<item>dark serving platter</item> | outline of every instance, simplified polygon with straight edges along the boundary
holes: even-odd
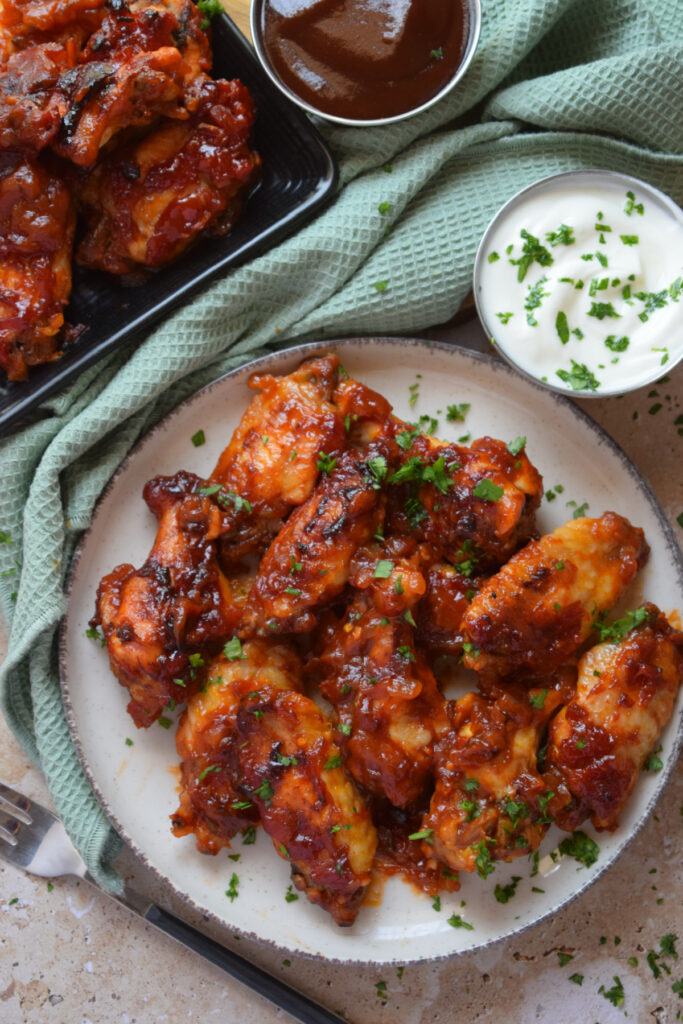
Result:
[[[250,89],[258,109],[253,141],[263,160],[262,181],[248,199],[241,218],[231,233],[223,238],[202,238],[178,260],[150,276],[142,286],[125,287],[111,275],[74,266],[73,291],[66,312],[67,323],[87,326],[81,335],[66,347],[58,361],[31,368],[27,382],[0,382],[0,433],[6,433],[33,408],[73,380],[85,368],[115,348],[138,339],[158,320],[219,274],[259,254],[294,231],[332,196],[337,182],[337,168],[333,157],[307,116],[285,98],[263,72],[253,50],[227,15],[221,14],[213,18],[214,77],[239,78]]]

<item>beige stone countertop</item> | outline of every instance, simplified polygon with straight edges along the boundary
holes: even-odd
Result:
[[[355,1024],[409,1024],[491,1022],[562,1024],[670,1024],[683,1018],[683,997],[671,985],[683,980],[683,780],[679,764],[652,817],[612,868],[556,916],[482,952],[456,956],[441,962],[387,969],[329,966],[260,946],[212,926],[163,893],[128,849],[121,856],[122,871],[148,894]],[[70,878],[34,880],[0,859],[0,1024],[169,1024],[212,1021],[269,1024],[291,1018],[83,882]],[[682,442],[683,365],[658,384],[617,399],[593,399],[578,403],[615,438],[650,482],[680,542],[683,532],[676,519],[683,511]],[[0,778],[31,796],[50,804],[46,785],[0,719]],[[647,951],[659,952],[662,936],[679,935],[680,958],[663,957],[648,965]],[[616,975],[623,986],[623,1004],[615,1007],[598,989],[611,990]],[[458,341],[483,347],[475,327],[458,330]],[[427,332],[428,337],[452,339],[453,329]],[[571,974],[584,976],[581,986],[570,980]],[[558,952],[573,957],[563,967]]]

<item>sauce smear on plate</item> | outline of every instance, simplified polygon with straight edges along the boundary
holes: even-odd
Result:
[[[288,88],[307,103],[328,114],[358,120],[372,120],[401,114],[418,107],[440,92],[462,62],[469,33],[468,18],[463,0],[266,0],[262,9],[262,30],[265,47],[273,69]]]

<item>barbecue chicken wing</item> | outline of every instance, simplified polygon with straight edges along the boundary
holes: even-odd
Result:
[[[451,706],[451,731],[436,747],[436,784],[429,811],[422,821],[423,851],[456,871],[478,872],[483,878],[493,871],[493,861],[510,861],[539,847],[555,813],[568,801],[568,795],[552,790],[538,769],[537,757],[541,734],[550,715],[563,699],[562,687],[552,689],[531,691],[528,696],[543,706],[537,708],[525,698],[506,693],[492,699],[473,693],[467,694]]]
[[[390,489],[387,516],[387,533],[408,533],[427,542],[448,561],[456,565],[464,563],[473,565],[472,575],[494,571],[534,534],[534,516],[543,495],[542,478],[522,450],[513,456],[503,442],[487,437],[474,441],[470,447],[445,443],[421,434],[394,419],[392,427],[401,450],[403,465],[388,478]]]
[[[181,760],[181,790],[180,807],[172,817],[172,831],[177,837],[195,833],[197,847],[201,852],[215,854],[223,847],[228,847],[235,833],[259,822],[259,814],[254,803],[242,795],[235,772],[237,735],[236,724],[242,698],[254,690],[267,695],[282,690],[300,690],[301,668],[299,658],[293,650],[282,644],[254,641],[241,646],[233,640],[227,651],[212,661],[206,671],[206,682],[202,689],[191,696],[176,735],[176,747]]]
[[[219,235],[230,230],[241,208],[244,197],[260,165],[260,157],[248,147],[248,137],[254,119],[253,104],[247,89],[238,82],[215,81],[205,78],[190,87],[197,102],[188,120],[166,122],[140,140],[113,151],[101,160],[87,178],[78,198],[88,224],[88,231],[77,250],[77,260],[83,265],[123,275],[141,267],[158,267],[179,255],[206,227]]]
[[[472,579],[465,574],[462,565],[459,570],[444,562],[438,562],[426,571],[426,590],[416,612],[419,642],[433,655],[446,655],[458,657],[462,654],[464,638],[462,630],[462,618],[482,581]]]
[[[57,353],[57,335],[64,322],[63,310],[71,289],[71,254],[76,218],[68,191],[58,178],[31,159],[15,151],[0,151],[0,365],[6,370],[10,380],[24,380],[28,375],[28,366],[54,359]]]
[[[558,825],[571,831],[589,816],[597,829],[614,830],[627,799],[648,756],[652,753],[661,732],[671,716],[683,673],[683,633],[671,627],[666,618],[654,605],[649,603],[616,624],[627,628],[630,622],[641,622],[620,641],[602,643],[588,651],[580,661],[577,695],[561,710],[550,726],[547,761],[570,790],[573,801],[559,817]]]
[[[328,458],[320,480],[311,497],[291,514],[263,557],[247,603],[242,629],[244,635],[310,631],[316,623],[316,612],[341,593],[347,582],[351,559],[358,547],[369,540],[381,524],[384,508],[377,482],[369,468],[373,461],[350,449],[336,458]],[[385,459],[375,452],[374,458]]]
[[[67,74],[75,67],[78,57],[78,46],[71,39],[63,43],[51,41],[11,54],[0,69],[0,149],[17,147],[37,153],[55,137],[60,127],[62,117],[67,113],[69,106],[68,96],[58,87],[63,75]]]
[[[237,561],[244,555],[254,551],[261,553],[281,527],[283,519],[293,507],[303,504],[311,495],[319,475],[318,464],[320,456],[341,450],[346,444],[343,423],[338,411],[330,402],[336,381],[339,362],[336,356],[328,355],[306,361],[290,374],[277,377],[267,374],[253,374],[249,380],[249,387],[257,391],[211,475],[211,483],[241,496],[249,504],[240,508],[235,527],[222,543],[221,554],[225,562]]]
[[[502,676],[522,669],[536,675],[551,671],[572,656],[589,635],[596,616],[612,608],[646,560],[649,550],[642,531],[617,514],[608,511],[600,519],[577,518],[527,546],[511,558],[507,564],[481,588],[464,615],[463,624],[466,637],[473,647],[465,656],[465,665],[482,673],[489,672]]]
[[[258,690],[243,699],[238,717],[240,787],[257,805],[264,827],[280,856],[290,863],[293,883],[311,901],[329,912],[338,925],[352,925],[370,878],[377,837],[367,805],[343,768],[340,750],[333,737],[332,727],[320,710],[308,697],[292,691],[263,693]]]
[[[367,806],[343,770],[340,752],[333,739],[332,728],[316,705],[300,691],[300,667],[297,656],[287,646],[255,640],[212,662],[206,687],[192,698],[178,731],[177,744],[182,761],[181,807],[173,817],[173,831],[177,836],[195,832],[199,849],[211,853],[228,844],[236,832],[260,818],[279,855],[291,864],[293,882],[311,901],[325,908],[340,925],[352,924],[369,880],[377,839]]]
[[[112,670],[130,693],[129,711],[138,728],[153,723],[171,699],[180,703],[198,686],[205,655],[215,654],[224,639],[234,631],[242,611],[216,559],[216,540],[227,527],[218,504],[198,491],[203,482],[193,474],[181,472],[170,478],[157,477],[146,485],[143,496],[159,520],[158,533],[148,559],[139,571],[127,563],[116,567],[99,585],[93,625],[102,624]]]
[[[341,745],[345,751],[347,768],[368,792],[388,799],[394,806],[405,807],[421,797],[432,771],[434,742],[448,729],[445,702],[424,656],[416,650],[413,610],[426,588],[422,567],[424,553],[412,540],[395,539],[382,547],[373,545],[359,551],[353,563],[350,580],[356,591],[345,615],[339,620],[332,614],[324,626],[321,656],[313,663],[323,677],[319,688],[335,709]]]

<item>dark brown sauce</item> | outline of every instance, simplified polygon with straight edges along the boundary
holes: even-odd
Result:
[[[265,48],[273,70],[290,90],[311,106],[325,113],[356,120],[372,120],[401,114],[417,108],[440,92],[463,61],[469,32],[469,21],[464,0],[263,0],[261,27]]]

